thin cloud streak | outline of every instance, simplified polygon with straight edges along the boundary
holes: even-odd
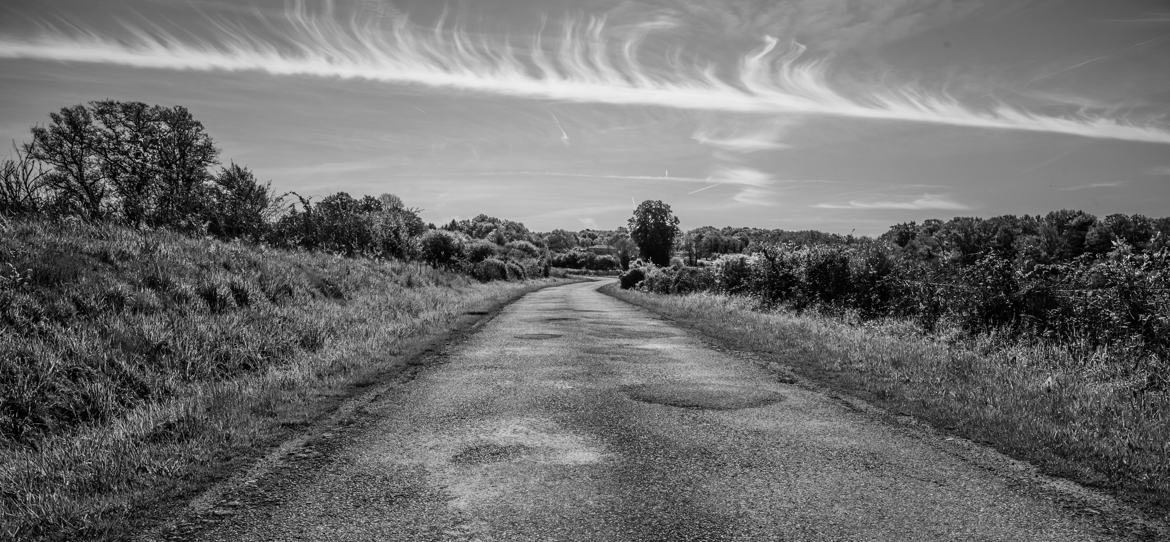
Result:
[[[1124,181],[1116,181],[1112,182],[1106,182],[1092,183],[1080,185],[1059,188],[1062,191],[1077,191],[1097,189],[1117,188],[1128,184]]]
[[[729,130],[719,131],[704,129],[699,130],[691,137],[698,143],[729,151],[743,153],[749,153],[768,150],[777,150],[789,148],[789,145],[777,141],[786,129],[786,125],[781,124],[777,126],[772,126],[767,128],[745,131],[738,133]]]
[[[76,25],[39,24],[40,34],[34,37],[0,36],[0,58],[110,64],[154,69],[267,73],[278,76],[307,76],[362,80],[480,92],[506,96],[587,103],[657,106],[687,110],[792,115],[812,115],[936,124],[987,129],[1056,133],[1090,138],[1126,140],[1170,144],[1170,128],[1153,121],[1140,124],[1101,115],[1047,116],[1001,104],[978,111],[945,94],[933,94],[907,87],[869,89],[863,100],[852,99],[830,85],[826,61],[803,59],[804,47],[795,43],[785,49],[775,37],[765,37],[764,46],[741,57],[734,76],[720,76],[717,65],[695,61],[688,66],[674,56],[654,70],[644,65],[640,45],[650,32],[670,31],[671,25],[649,25],[638,33],[609,37],[604,19],[565,22],[556,47],[545,47],[541,34],[523,42],[476,37],[459,28],[419,30],[402,17],[385,19],[353,15],[347,20],[336,16],[330,2],[322,12],[309,12],[298,2],[286,10],[279,39],[262,37],[239,23],[213,20],[213,37],[201,39],[155,27],[147,28],[130,25],[115,37]]]
[[[770,206],[776,205],[770,198],[774,193],[766,189],[749,187],[742,190],[733,197],[733,200],[738,203],[747,205]]]
[[[385,176],[393,178],[432,178],[437,177],[453,179],[472,177],[553,177],[601,180],[662,181],[692,183],[709,182],[711,178],[703,178],[680,176],[628,175],[612,174],[593,174],[550,171],[457,171],[444,173],[427,173],[423,172],[390,174]]]
[[[812,205],[813,208],[828,209],[886,210],[945,210],[954,211],[969,210],[973,208],[968,205],[951,200],[939,195],[923,194],[922,196],[911,201],[879,201],[869,202],[853,200],[846,203],[823,203]]]
[[[687,182],[687,183],[708,182],[710,178],[703,178],[679,176],[620,175],[614,174],[584,174],[549,171],[504,171],[502,172],[489,172],[471,173],[472,176],[486,176],[495,177],[504,176],[553,177],[618,180]]]

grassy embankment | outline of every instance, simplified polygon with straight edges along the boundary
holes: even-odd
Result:
[[[733,348],[756,352],[771,360],[791,367],[798,375],[863,398],[894,413],[911,415],[965,438],[986,443],[1010,455],[1033,462],[1047,472],[1106,489],[1159,514],[1170,509],[1170,392],[1142,390],[1144,382],[1130,381],[1126,371],[1108,351],[1077,352],[1071,348],[1040,344],[1000,344],[992,337],[973,342],[925,336],[910,324],[895,322],[851,324],[837,318],[758,311],[749,299],[711,294],[669,296],[622,290],[610,284],[603,291],[671,318]]]
[[[461,314],[497,305],[550,281],[478,283],[459,275],[412,263],[384,262],[274,250],[158,232],[142,233],[120,227],[0,221],[0,539],[86,539],[119,536],[145,526],[185,498],[247,464],[338,405],[345,394],[399,365],[403,348],[444,332]]]

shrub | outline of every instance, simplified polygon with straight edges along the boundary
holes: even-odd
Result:
[[[488,258],[474,265],[471,272],[472,276],[478,280],[485,282],[500,280],[504,280],[508,278],[507,265],[501,260],[494,258]]]
[[[741,255],[722,256],[713,266],[714,288],[723,293],[732,294],[746,293],[750,287],[752,271],[751,260]]]
[[[812,306],[831,306],[847,299],[850,289],[849,259],[844,249],[830,246],[814,246],[801,249],[797,254],[801,276],[798,290],[801,294],[796,300],[796,308],[801,309]]]
[[[585,267],[586,269],[596,271],[607,271],[619,269],[620,265],[618,259],[613,256],[606,255],[602,256],[589,255],[591,256],[587,261]]]
[[[592,255],[589,253],[576,248],[564,253],[553,253],[550,257],[550,264],[554,267],[558,267],[570,269],[581,269],[585,267],[589,259]]]
[[[675,270],[670,282],[670,294],[685,294],[708,291],[713,289],[715,284],[714,274],[706,270],[696,267],[685,267]]]
[[[530,242],[521,240],[508,242],[505,246],[509,253],[511,255],[515,254],[514,259],[533,258],[540,255],[540,249]]]
[[[765,306],[772,306],[790,300],[794,297],[800,282],[796,260],[791,252],[782,248],[778,249],[763,250],[759,253],[752,264],[749,291],[760,299]],[[790,246],[785,248],[794,248]]]
[[[895,270],[894,263],[888,251],[879,245],[871,245],[850,259],[850,281],[853,287],[851,302],[859,311],[862,318],[877,318],[888,314],[895,293],[892,283]]]
[[[497,245],[491,242],[484,240],[479,240],[472,243],[466,250],[466,258],[469,263],[478,263],[490,258],[495,257],[497,252]]]
[[[619,280],[621,289],[630,289],[635,287],[645,279],[646,275],[642,268],[633,268],[628,271],[620,275]]]
[[[671,284],[673,277],[674,268],[651,267],[645,268],[645,279],[638,285],[637,290],[660,294],[669,294]]]
[[[431,230],[422,235],[420,242],[420,257],[426,262],[436,267],[451,267],[463,254],[463,242],[455,233],[443,230]]]
[[[527,273],[524,267],[514,261],[509,261],[506,265],[506,274],[507,280],[523,280],[527,278]]]

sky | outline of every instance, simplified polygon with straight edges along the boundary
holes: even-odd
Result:
[[[1038,214],[1069,207],[1094,212],[1170,216],[1170,3],[1163,0],[527,0],[258,0],[6,0],[0,4],[0,142],[27,142],[30,129],[62,107],[104,98],[188,107],[217,142],[223,162],[246,165],[278,192],[396,194],[435,224],[485,214],[524,222],[532,230],[617,228],[643,199],[669,202],[684,227],[744,226],[877,235],[896,223],[930,218]]]

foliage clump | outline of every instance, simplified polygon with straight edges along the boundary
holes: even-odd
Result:
[[[423,261],[437,267],[450,267],[456,264],[459,259],[464,256],[464,244],[460,237],[450,232],[441,230],[432,230],[425,233],[420,240],[420,255]]]
[[[658,200],[648,200],[643,202],[634,210],[634,214],[629,220],[629,227],[630,237],[637,245],[641,254],[656,265],[665,266],[669,264],[676,236],[679,232],[679,219],[674,216],[669,205]]]
[[[620,275],[619,282],[622,289],[629,289],[633,288],[646,279],[646,274],[644,270],[640,268],[633,268]]]
[[[481,281],[485,282],[508,279],[508,265],[500,259],[494,258],[488,258],[473,265],[471,273],[473,277]]]
[[[498,245],[486,240],[479,240],[470,244],[467,249],[465,257],[467,261],[474,264],[496,256],[498,248]]]
[[[965,218],[896,225],[878,240],[845,238],[839,242],[750,246],[747,254],[729,254],[697,261],[697,265],[649,269],[639,289],[660,293],[706,291],[747,296],[765,308],[847,315],[865,320],[894,318],[912,321],[927,333],[953,329],[969,337],[993,336],[1024,340],[1043,340],[1068,347],[1134,352],[1140,375],[1150,375],[1151,386],[1170,389],[1166,369],[1170,369],[1170,272],[1170,220],[1113,214],[1102,220],[1080,211],[1059,211],[1044,217],[999,217],[987,220]]]

